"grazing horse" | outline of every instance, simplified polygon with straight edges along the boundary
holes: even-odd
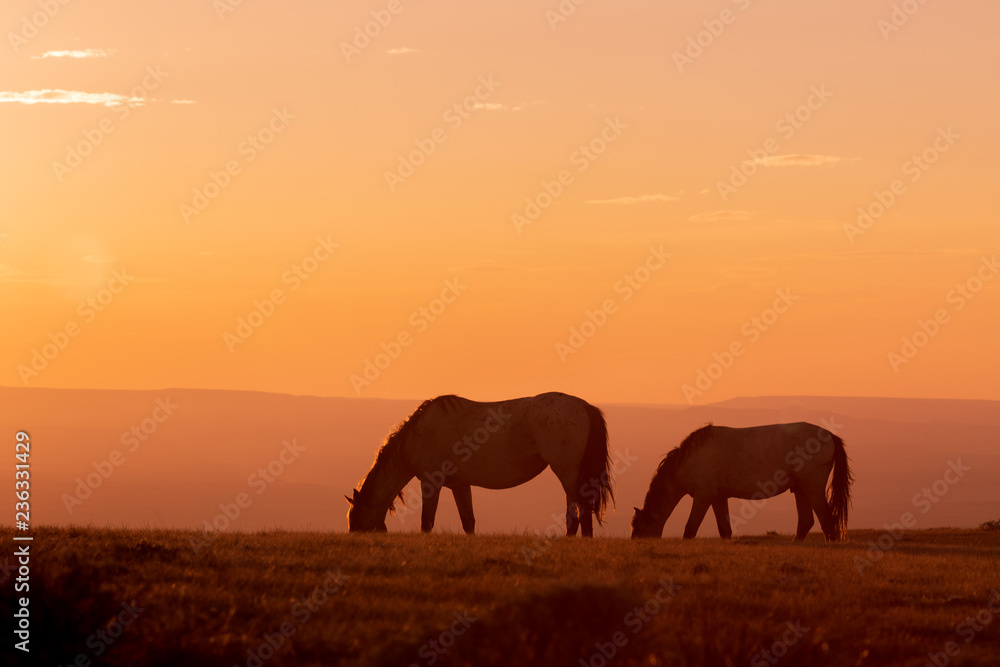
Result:
[[[402,488],[414,477],[420,479],[423,497],[421,531],[428,532],[432,529],[442,486],[452,489],[465,533],[473,533],[475,524],[470,487],[475,486],[494,489],[510,488],[527,482],[550,466],[560,481],[567,497],[567,535],[574,536],[580,526],[585,537],[593,537],[592,513],[600,523],[609,499],[613,500],[606,422],[600,410],[581,399],[561,393],[545,393],[537,396],[494,402],[477,402],[449,394],[425,401],[386,438],[360,488],[354,490],[348,515],[349,531],[386,531],[385,514],[395,510],[395,499],[403,500]]]
[[[728,508],[728,498],[761,499],[775,496],[789,490],[795,497],[798,515],[795,540],[803,540],[813,525],[813,511],[817,515],[827,542],[842,539],[846,534],[852,477],[842,439],[821,427],[803,422],[742,428],[728,428],[709,424],[693,432],[661,461],[651,481],[642,509],[636,508],[631,524],[633,537],[660,537],[667,519],[682,497],[693,496],[693,507],[684,531],[684,539],[694,538],[709,507],[713,508],[721,537],[726,540],[732,536]],[[833,469],[828,502],[826,493],[827,479]]]

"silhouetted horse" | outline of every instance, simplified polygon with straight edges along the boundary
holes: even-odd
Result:
[[[804,539],[812,526],[814,510],[828,542],[841,539],[846,535],[852,478],[842,439],[825,429],[805,422],[736,428],[707,425],[691,433],[683,442],[664,457],[652,479],[642,509],[636,507],[632,523],[632,537],[660,537],[667,519],[682,497],[693,496],[693,505],[683,538],[694,538],[709,507],[713,508],[721,537],[730,538],[732,534],[728,509],[728,498],[763,499],[791,490],[796,499],[798,522],[795,539]],[[833,469],[828,503],[825,484]]]
[[[536,396],[496,402],[477,402],[449,394],[425,401],[387,437],[361,486],[347,499],[351,506],[348,515],[349,531],[386,531],[385,514],[394,510],[396,497],[403,501],[402,489],[414,476],[421,480],[423,500],[421,526],[425,533],[431,531],[442,486],[452,489],[465,532],[473,533],[475,524],[470,487],[475,486],[494,489],[510,488],[527,482],[550,466],[561,482],[567,498],[567,535],[574,536],[581,525],[583,536],[593,536],[592,512],[600,522],[609,499],[613,499],[606,423],[600,410],[579,398],[559,393],[547,393]]]

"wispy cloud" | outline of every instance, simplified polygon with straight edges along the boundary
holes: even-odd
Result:
[[[517,104],[512,106],[499,103],[489,102],[478,102],[470,108],[474,110],[499,111],[520,111],[529,106],[544,104],[544,101],[536,101],[534,102]]]
[[[412,48],[406,47],[401,47],[399,48],[394,48],[387,51],[386,53],[392,55],[400,55],[416,53],[420,53],[420,50]]]
[[[775,167],[804,166],[815,167],[846,162],[858,161],[861,158],[805,154],[772,155],[754,160],[760,166]]]
[[[524,273],[547,272],[558,272],[576,270],[583,270],[585,267],[571,265],[560,265],[533,267],[502,263],[494,260],[477,260],[469,264],[451,267],[446,270],[450,272],[520,272]]]
[[[745,262],[755,262],[765,265],[772,265],[780,262],[801,261],[805,262],[826,261],[842,261],[849,262],[870,261],[874,262],[894,260],[899,261],[914,261],[923,262],[936,259],[958,259],[981,256],[993,252],[982,247],[922,249],[900,248],[858,251],[842,250],[806,251],[781,255],[764,255],[747,258]]]
[[[50,58],[100,58],[107,57],[115,53],[115,49],[87,49],[83,50],[63,50],[49,51],[39,56],[31,56],[30,59],[36,60]]]
[[[79,91],[69,91],[61,89],[43,89],[19,92],[13,91],[0,91],[0,102],[31,104],[49,103],[56,104],[72,104],[79,103],[112,106],[128,103],[133,105],[142,103],[144,99],[108,93],[90,93]]]
[[[0,280],[7,281],[12,281],[22,275],[21,271],[15,268],[6,265],[0,264]]]
[[[753,213],[749,211],[739,210],[717,210],[694,215],[688,219],[692,222],[721,222],[744,221],[752,218]]]
[[[789,270],[818,265],[829,266],[830,262],[847,263],[856,266],[868,265],[881,266],[888,262],[911,263],[924,263],[935,260],[963,260],[968,257],[980,257],[990,252],[982,248],[944,248],[940,249],[895,249],[860,251],[846,250],[821,251],[815,250],[778,254],[751,256],[742,260],[740,264],[718,266],[718,272],[726,278],[726,282],[705,288],[710,291],[726,286],[743,285],[747,286],[760,285],[756,279],[768,276],[787,274]],[[902,294],[907,289],[900,289]]]
[[[33,269],[23,270],[7,265],[0,264],[0,283],[42,284],[48,285],[93,287],[93,269],[88,270],[81,275],[72,273],[63,273]],[[166,278],[146,276],[137,276],[134,282],[154,284],[167,282]]]
[[[43,89],[26,91],[0,91],[0,103],[43,104],[91,104],[111,107],[126,104],[130,106],[140,106],[156,100],[110,93],[91,93],[79,91],[69,91],[61,89]],[[175,104],[193,104],[197,102],[190,100],[170,100]]]
[[[629,196],[609,199],[597,200],[588,200],[584,202],[587,204],[594,204],[629,205],[643,203],[662,202],[677,201],[679,198],[678,194],[670,195],[659,193],[651,195]]]

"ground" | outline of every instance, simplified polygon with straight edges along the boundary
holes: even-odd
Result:
[[[206,543],[201,533],[188,531],[38,528],[30,548],[31,658],[13,664],[81,665],[390,665],[751,665],[994,665],[1000,650],[1000,530],[851,531],[847,542],[827,545],[817,533],[796,544],[785,534],[738,539],[652,540],[557,538],[523,535],[388,534],[358,535],[287,532],[230,533]],[[5,567],[0,614],[14,614],[10,580],[19,574]],[[3,655],[23,658],[22,652],[4,649]],[[12,545],[10,527],[0,533]]]

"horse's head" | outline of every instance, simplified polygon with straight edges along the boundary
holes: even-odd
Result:
[[[635,513],[631,521],[631,538],[638,538],[653,537],[657,538],[661,536],[664,522],[657,525],[657,521],[649,516],[649,512],[634,506]]]
[[[361,499],[358,490],[354,488],[352,497],[344,496],[350,505],[348,516],[349,532],[387,532],[384,512],[380,513],[369,504],[364,503]]]

